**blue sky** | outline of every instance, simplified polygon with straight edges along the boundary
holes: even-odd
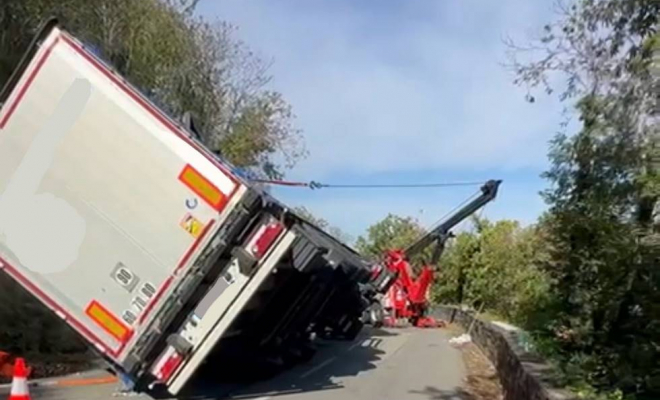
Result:
[[[294,108],[296,126],[302,130],[310,155],[287,174],[288,179],[329,183],[393,183],[503,180],[498,198],[483,213],[492,219],[511,218],[530,224],[546,207],[537,193],[548,185],[539,176],[547,166],[547,145],[558,129],[563,105],[555,98],[539,95],[534,105],[524,101],[525,89],[514,86],[512,74],[501,65],[506,61],[503,40],[506,36],[521,40],[538,31],[553,19],[552,0],[387,0],[374,1],[208,0],[199,2],[198,12],[209,18],[227,21],[239,27],[236,35],[264,59],[273,61],[270,87],[281,92]],[[431,224],[475,191],[476,187],[455,188],[376,190],[322,189],[275,189],[276,196],[292,206],[302,205],[355,237],[389,213],[418,217],[423,224]]]

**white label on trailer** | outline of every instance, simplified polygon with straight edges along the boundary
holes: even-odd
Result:
[[[131,303],[132,307],[132,309],[136,311],[137,314],[140,314],[146,307],[148,303],[149,302],[142,297],[138,295],[138,296],[134,297]]]
[[[125,310],[122,314],[122,319],[127,323],[132,326],[136,321],[137,319],[137,315],[131,310]]]
[[[114,280],[121,286],[129,292],[132,292],[135,287],[138,283],[140,279],[129,269],[123,264],[124,263],[119,262],[114,269],[111,274]]]
[[[154,296],[156,292],[156,288],[150,283],[149,282],[145,282],[140,289],[139,292],[143,295],[149,300]]]

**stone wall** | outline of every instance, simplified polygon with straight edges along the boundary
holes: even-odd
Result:
[[[573,394],[559,388],[556,382],[556,374],[551,366],[545,362],[532,351],[527,343],[525,332],[511,325],[499,322],[489,322],[478,319],[474,320],[471,312],[456,308],[440,306],[435,309],[433,315],[438,318],[461,325],[466,331],[474,321],[470,334],[474,343],[478,345],[496,368],[503,388],[505,400],[563,400],[576,398]]]

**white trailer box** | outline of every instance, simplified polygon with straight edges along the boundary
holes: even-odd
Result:
[[[20,68],[6,87],[0,114],[0,267],[53,310],[115,364],[123,365],[155,319],[162,317],[164,308],[191,275],[191,267],[203,268],[201,257],[223,227],[246,193],[246,185],[225,165],[191,138],[179,124],[169,118],[74,38],[51,23],[43,28]]]
[[[44,25],[0,95],[0,267],[70,325],[116,369],[141,385],[162,384],[170,393],[177,394],[220,341],[243,337],[246,348],[287,352],[314,329],[354,338],[361,326],[359,318],[365,303],[361,291],[370,274],[367,268],[353,251],[295,216],[270,196],[250,186],[236,174],[236,170],[197,142],[185,128],[165,114],[73,36],[61,29],[55,20]]]

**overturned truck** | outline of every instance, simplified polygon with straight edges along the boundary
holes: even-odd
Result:
[[[234,357],[251,366],[281,368],[312,356],[313,351],[308,344],[313,335],[352,340],[361,329],[363,311],[390,286],[393,277],[381,274],[375,280],[371,265],[334,238],[298,216],[266,192],[246,181],[233,166],[206,148],[193,134],[191,125],[172,119],[82,43],[52,20],[44,24],[0,95],[0,268],[65,321],[117,371],[135,383],[138,390],[159,387],[176,396],[196,372],[213,357]]]

